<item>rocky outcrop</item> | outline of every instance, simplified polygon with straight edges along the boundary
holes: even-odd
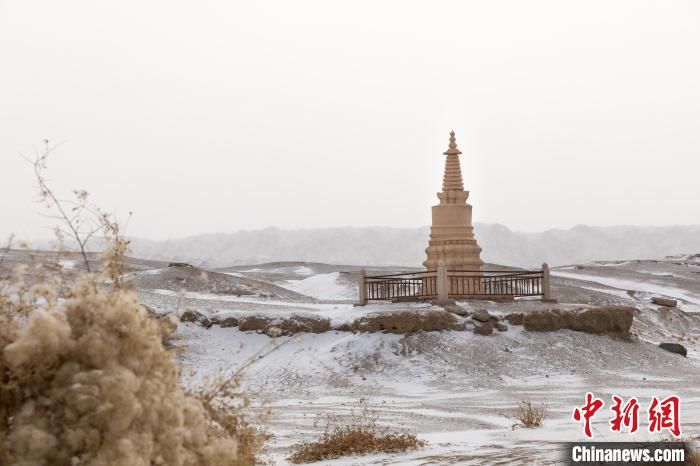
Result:
[[[501,322],[500,323],[498,317],[489,313],[486,309],[478,309],[471,317],[474,322],[474,333],[478,335],[487,336],[493,334],[494,328],[501,332],[502,332],[507,330],[507,326]]]
[[[450,303],[451,304],[446,304],[442,306],[445,310],[459,316],[464,316],[468,314],[467,310],[460,306],[456,304]]]
[[[601,307],[566,311],[555,309],[529,312],[523,315],[523,324],[526,330],[533,331],[554,331],[566,329],[594,334],[606,334],[618,336],[627,339],[633,320],[634,308],[626,306],[605,306]]]
[[[283,335],[289,335],[297,333],[323,333],[331,330],[331,323],[329,319],[323,318],[301,317],[296,317],[292,319],[285,319],[278,322],[275,326],[279,328]]]
[[[498,331],[503,332],[508,330],[508,327],[504,324],[501,322],[495,321],[493,325]]]
[[[687,357],[687,349],[683,345],[676,343],[661,343],[659,346],[660,348],[673,353],[678,354],[684,357]]]
[[[677,306],[677,300],[667,298],[659,297],[652,297],[652,302],[660,306],[666,307],[673,308]]]
[[[488,321],[478,325],[475,325],[474,330],[474,334],[485,336],[488,336],[493,334],[493,330],[494,326],[492,321]]]
[[[200,312],[192,310],[185,310],[179,318],[181,322],[192,322],[199,323],[206,328],[211,327],[212,323],[210,319]]]
[[[271,327],[271,319],[266,318],[257,316],[247,316],[239,319],[238,326],[239,330],[244,331],[263,331],[269,324]]]
[[[510,324],[515,325],[523,325],[524,318],[524,314],[522,313],[512,313],[505,316],[505,320],[507,320]]]
[[[628,340],[635,310],[637,309],[627,306],[605,306],[582,308],[571,310],[549,309],[512,313],[500,318],[491,314],[485,309],[478,310],[468,319],[443,310],[418,311],[414,310],[401,310],[369,314],[358,318],[351,322],[332,327],[329,319],[315,316],[294,316],[280,317],[260,315],[208,319],[201,313],[189,310],[182,313],[181,320],[185,322],[195,322],[207,327],[215,324],[224,327],[237,327],[242,331],[253,331],[271,336],[290,335],[298,333],[322,333],[330,330],[352,332],[379,332],[399,334],[410,334],[422,331],[428,332],[443,331],[463,331],[472,329],[475,334],[483,336],[492,335],[495,330],[502,332],[509,330],[505,322],[515,325],[523,325],[527,331],[554,331],[566,329],[594,334],[614,335]]]
[[[412,311],[397,311],[393,312],[380,313],[363,317],[354,321],[350,326],[351,330],[362,332],[379,332],[403,334],[421,331],[466,330],[466,323],[449,312],[441,311],[418,312]]]
[[[298,333],[323,333],[330,330],[330,320],[323,318],[296,316],[288,318],[278,318],[258,316],[248,316],[239,319],[238,324],[239,331],[255,331],[273,336],[286,335],[292,335]]]
[[[232,327],[237,327],[239,323],[239,319],[234,317],[230,317],[220,320],[212,319],[213,323],[220,326],[221,327],[225,328]]]
[[[170,262],[168,265],[168,267],[184,267],[195,268],[191,264],[183,262]]]
[[[491,320],[491,316],[487,310],[485,309],[480,309],[476,311],[475,311],[473,315],[472,314],[472,319],[483,323],[487,322]]]

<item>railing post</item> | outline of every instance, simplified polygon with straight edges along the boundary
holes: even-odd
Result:
[[[447,273],[447,269],[444,261],[440,261],[438,265],[437,274],[438,301],[439,304],[444,304],[448,302],[449,290],[449,285]]]
[[[542,280],[543,296],[543,301],[551,301],[552,299],[551,292],[550,271],[547,263],[542,263],[542,270],[543,276]]]
[[[366,272],[364,268],[359,271],[358,286],[359,284],[359,301],[358,305],[363,306],[367,304],[367,300],[365,280]]]

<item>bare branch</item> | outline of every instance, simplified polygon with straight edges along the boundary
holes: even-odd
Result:
[[[70,233],[70,235],[77,243],[88,273],[92,272],[90,264],[82,237],[78,228],[79,220],[73,220],[66,211],[63,204],[48,185],[45,177],[42,172],[46,167],[46,162],[48,155],[59,145],[49,146],[48,140],[44,140],[45,147],[42,153],[36,152],[36,157],[33,163],[34,171],[40,190],[40,197],[49,207],[53,207],[59,212],[59,216],[64,222]],[[79,201],[84,200],[84,197],[79,196]]]

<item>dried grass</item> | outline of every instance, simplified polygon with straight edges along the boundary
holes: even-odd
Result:
[[[532,405],[531,401],[522,401],[519,406],[515,416],[517,422],[511,428],[516,429],[517,427],[534,428],[542,426],[546,411],[546,407],[543,403],[539,408]]]
[[[351,413],[350,421],[344,421],[338,416],[326,416],[324,431],[319,438],[309,442],[302,442],[292,446],[292,454],[288,457],[289,461],[295,464],[306,463],[348,456],[382,452],[387,453],[392,453],[415,449],[425,446],[426,442],[417,438],[414,434],[389,432],[388,428],[378,426],[376,422],[376,415],[371,412],[364,401],[359,402],[360,414]]]

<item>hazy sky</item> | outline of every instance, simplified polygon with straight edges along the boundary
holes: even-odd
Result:
[[[35,238],[49,235],[36,198],[31,170],[19,154],[30,155],[43,139],[64,143],[51,158],[48,171],[60,193],[86,188],[98,204],[123,215],[134,210],[128,233],[155,239],[274,226],[289,228],[354,225],[417,226],[430,224],[430,206],[436,203],[449,130],[456,131],[475,221],[502,223],[514,229],[531,231],[582,224],[700,224],[700,1],[482,1],[474,2],[346,1],[62,1],[0,0],[0,234]]]

